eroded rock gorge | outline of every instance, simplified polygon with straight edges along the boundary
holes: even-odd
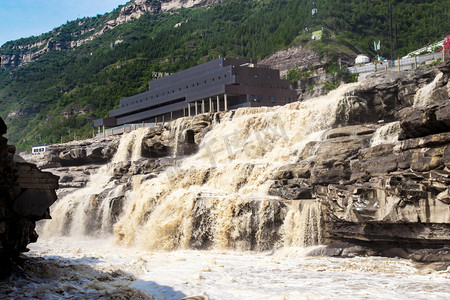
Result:
[[[119,244],[140,246],[149,249],[209,248],[213,247],[249,250],[265,250],[286,246],[325,244],[329,246],[317,253],[336,256],[369,255],[399,256],[420,261],[449,261],[450,221],[449,171],[450,159],[450,86],[448,82],[450,67],[448,63],[435,68],[397,73],[376,74],[362,83],[346,87],[328,96],[275,108],[244,109],[185,118],[144,130],[137,130],[119,139],[85,141],[77,145],[53,145],[41,164],[61,176],[59,193],[67,205],[58,200],[55,206],[58,216],[45,225],[46,234],[115,234]],[[86,186],[91,187],[80,197],[74,196]],[[79,220],[82,212],[89,212]],[[102,166],[108,160],[108,169]]]

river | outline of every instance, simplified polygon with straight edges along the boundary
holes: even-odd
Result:
[[[347,85],[324,97],[274,108],[241,109],[226,114],[205,136],[196,154],[182,159],[175,165],[157,174],[132,176],[127,182],[112,179],[112,171],[119,162],[139,160],[141,140],[146,134],[146,129],[137,130],[123,137],[113,161],[91,176],[89,185],[58,200],[51,208],[52,220],[40,225],[41,235],[37,243],[31,245],[22,269],[7,282],[1,282],[1,295],[7,298],[38,299],[152,299],[273,299],[444,299],[450,296],[450,270],[444,265],[419,265],[404,259],[378,257],[334,258],[308,255],[320,252],[322,240],[322,219],[317,201],[289,202],[267,194],[274,172],[284,165],[298,161],[304,148],[309,142],[321,140],[323,132],[335,123],[338,112],[346,112],[346,99],[358,85]],[[385,128],[377,143],[393,141],[398,123]],[[114,220],[111,210],[119,197],[124,202],[120,215]],[[179,125],[176,121],[173,130],[177,132]]]

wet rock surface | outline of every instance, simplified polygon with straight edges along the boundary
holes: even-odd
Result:
[[[58,189],[58,177],[50,173],[41,171],[33,164],[28,163],[19,157],[15,155],[15,147],[7,145],[7,139],[3,137],[7,130],[6,125],[0,117],[0,263],[1,267],[0,272],[1,277],[9,273],[12,262],[23,252],[27,251],[27,245],[37,240],[38,236],[35,230],[35,222],[42,219],[46,219],[50,218],[49,207],[57,199],[55,190]]]
[[[323,217],[323,241],[329,246],[319,254],[335,256],[374,255],[397,256],[428,262],[437,261],[450,261],[448,246],[450,242],[450,146],[448,68],[443,67],[396,74],[377,74],[351,94],[339,108],[334,128],[324,131],[320,140],[306,144],[295,162],[284,165],[273,173],[267,194],[277,197],[269,206],[271,213],[265,219],[257,219],[255,215],[262,215],[257,201],[241,208],[238,204],[233,210],[236,219],[247,216],[248,229],[235,236],[231,247],[260,250],[266,250],[280,246],[274,242],[281,237],[280,227],[286,220],[286,206],[304,207],[300,203],[319,203]],[[166,171],[183,181],[183,174],[177,174],[177,165],[181,158],[196,152],[201,141],[216,121],[220,122],[223,112],[180,119],[170,124],[159,125],[147,131],[140,146],[139,158],[114,163],[110,180],[114,185],[122,185],[122,194],[108,195],[108,190],[92,195],[89,201],[93,219],[102,212],[99,203],[108,198],[111,207],[110,230],[123,209],[123,197],[133,184],[135,175],[143,181]],[[87,184],[89,174],[96,173],[102,162],[110,160],[118,145],[117,140],[103,145],[80,146],[77,151],[68,150],[52,150],[47,157],[58,167],[50,169],[61,176],[60,184],[64,189],[58,193],[68,193]],[[194,222],[189,248],[206,249],[214,242],[210,212],[216,209],[215,195],[198,194],[193,208]],[[90,231],[94,232],[102,225],[89,222]],[[206,183],[213,168],[204,174],[202,181]],[[255,235],[265,236],[264,243],[257,242]],[[241,178],[232,179],[247,181],[243,173]],[[87,153],[103,153],[100,160],[97,155]]]
[[[116,151],[120,137],[116,136],[97,139],[91,139],[80,141],[74,141],[69,143],[52,145],[48,148],[44,158],[38,165],[41,169],[63,167],[78,166],[94,164],[103,164],[111,160]]]
[[[269,193],[288,199],[312,198],[321,203],[325,222],[325,236],[328,247],[327,254],[344,256],[380,254],[406,257],[421,261],[450,261],[450,204],[449,188],[450,178],[450,121],[450,99],[448,89],[448,72],[440,75],[437,70],[427,70],[400,77],[391,83],[386,83],[391,79],[389,75],[383,80],[375,77],[375,82],[368,83],[371,87],[355,93],[368,114],[361,116],[368,121],[387,120],[400,121],[399,141],[374,144],[375,133],[386,124],[375,122],[337,128],[326,131],[321,142],[314,142],[306,146],[298,163],[284,166],[275,174]],[[440,78],[428,95],[429,106],[412,107],[417,90],[429,84],[436,78]],[[345,123],[358,123],[357,119],[347,119]],[[446,70],[444,65],[440,70]]]

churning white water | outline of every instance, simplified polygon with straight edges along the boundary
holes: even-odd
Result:
[[[346,85],[324,97],[274,108],[246,108],[225,114],[204,137],[197,154],[182,159],[156,176],[134,176],[125,183],[113,177],[114,167],[122,163],[139,160],[145,129],[139,129],[123,137],[117,152],[111,163],[100,169],[99,173],[92,176],[88,186],[59,200],[51,209],[52,219],[45,224],[44,234],[32,248],[31,255],[43,256],[59,275],[46,278],[47,289],[36,292],[38,284],[23,284],[23,290],[28,292],[27,297],[63,298],[67,295],[84,298],[107,298],[114,294],[127,298],[146,298],[138,292],[145,291],[159,299],[180,299],[186,296],[200,295],[197,299],[379,299],[389,298],[442,299],[450,293],[449,270],[435,271],[418,269],[410,261],[375,257],[343,259],[306,256],[311,247],[321,243],[323,221],[318,203],[314,200],[298,201],[283,201],[267,194],[274,174],[282,165],[298,162],[306,144],[321,139],[323,131],[335,124],[337,110],[347,103],[346,99],[356,85]],[[392,124],[382,129],[374,144],[386,142],[396,136],[397,124]],[[111,212],[119,196],[123,204],[120,215],[112,219]],[[268,233],[267,226],[276,219],[276,215],[282,215],[283,224]],[[181,121],[176,121],[172,129],[177,140],[183,128]],[[197,251],[191,249],[202,248],[205,243],[209,250]],[[8,296],[24,295],[12,290]]]
[[[81,237],[93,233],[103,235],[110,235],[113,221],[111,218],[112,199],[123,193],[124,184],[112,179],[114,165],[124,161],[134,161],[140,158],[143,136],[147,133],[148,129],[144,129],[136,130],[122,137],[116,155],[113,157],[112,162],[100,168],[98,172],[91,175],[87,186],[67,195],[60,199],[51,207],[52,213],[52,221],[44,224],[43,237],[52,236],[67,235]],[[97,227],[96,232],[90,232],[91,227]],[[100,193],[105,194],[98,198]]]
[[[450,269],[437,271],[426,266],[420,267],[407,260],[393,258],[371,257],[338,258],[305,256],[312,248],[283,248],[274,252],[206,251],[180,250],[171,252],[143,251],[137,247],[122,248],[114,244],[111,240],[60,238],[41,240],[36,244],[31,245],[31,257],[36,255],[45,258],[44,262],[36,261],[26,271],[32,277],[10,283],[0,282],[0,295],[10,299],[167,299],[177,300],[191,296],[199,296],[191,299],[218,299],[223,300],[250,299],[296,300],[301,299],[447,299],[450,292]]]
[[[414,97],[414,100],[413,107],[422,107],[431,104],[433,91],[435,90],[438,83],[441,79],[443,77],[443,73],[441,71],[434,79],[434,80],[417,91]]]
[[[308,142],[320,139],[323,131],[335,123],[337,107],[345,102],[346,94],[355,86],[346,86],[325,97],[275,108],[245,108],[229,113],[206,135],[201,144],[198,153],[181,161],[177,166],[168,169],[157,177],[133,186],[133,190],[128,194],[128,200],[122,217],[113,228],[120,245],[138,245],[146,249],[162,249],[166,250],[187,249],[193,238],[193,211],[200,199],[207,199],[209,220],[213,228],[210,233],[215,248],[249,250],[252,246],[242,236],[255,229],[256,233],[256,249],[267,249],[262,226],[267,218],[267,211],[273,211],[274,198],[267,195],[273,174],[282,165],[298,161],[304,147]],[[321,243],[319,205],[306,202],[301,206],[297,206],[288,213],[288,221],[279,232],[283,240],[278,244],[289,246],[302,246]],[[251,205],[255,207],[252,212],[238,214],[245,205]],[[306,231],[315,237],[298,237]],[[313,227],[317,230],[304,229],[298,230],[301,226]],[[308,214],[298,212],[304,207]],[[312,214],[315,218],[301,219]],[[259,216],[256,224],[253,219],[255,215]]]
[[[378,128],[375,132],[371,141],[371,147],[376,146],[381,144],[394,143],[398,141],[398,138],[401,131],[400,122],[397,121],[395,122],[388,123]]]

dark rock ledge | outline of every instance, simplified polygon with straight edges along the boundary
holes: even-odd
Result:
[[[36,242],[38,236],[35,230],[35,222],[42,219],[46,219],[50,218],[49,207],[57,198],[55,190],[58,189],[58,177],[50,173],[41,171],[33,164],[28,163],[14,154],[16,150],[14,146],[7,145],[7,139],[2,136],[7,132],[7,128],[3,120],[0,117],[0,267],[0,277],[7,275],[10,271],[12,265],[18,258],[21,253],[28,251],[27,246],[29,243]]]
[[[422,262],[443,262],[450,265],[450,85],[448,81],[450,73],[450,62],[438,69],[444,74],[430,95],[432,104],[422,107],[412,108],[413,96],[418,89],[433,80],[436,70],[405,76],[401,82],[386,83],[375,77],[376,91],[370,86],[355,93],[375,118],[367,123],[360,123],[356,118],[346,120],[354,125],[340,123],[338,128],[327,131],[323,141],[307,145],[297,163],[284,166],[274,175],[270,194],[293,200],[314,199],[321,203],[324,220],[324,233],[326,249],[316,254],[341,256],[364,255],[378,255],[403,257]],[[375,131],[384,123],[375,121],[381,118],[398,122],[399,141],[371,146]],[[381,95],[380,102],[391,98],[395,100],[389,110],[377,112],[371,110],[375,106],[369,102]],[[408,86],[408,92],[398,93],[402,87]]]

